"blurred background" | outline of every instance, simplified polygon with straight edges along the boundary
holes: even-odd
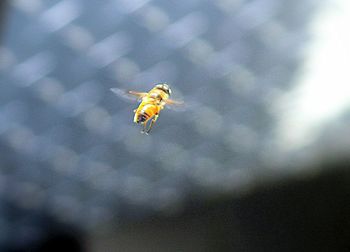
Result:
[[[1,2],[0,91],[0,251],[170,251],[350,251],[350,239],[350,182],[349,160],[350,150],[350,87],[349,83],[350,5],[346,0],[317,1],[313,0],[167,0],[13,0]],[[172,87],[174,99],[185,100],[186,111],[163,110],[149,137],[140,133],[140,127],[132,122],[135,103],[129,103],[109,92],[112,87],[128,90],[147,91],[157,82],[167,82]]]

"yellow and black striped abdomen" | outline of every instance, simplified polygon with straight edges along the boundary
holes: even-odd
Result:
[[[135,113],[134,120],[135,123],[145,123],[154,116],[158,114],[160,110],[160,109],[159,105],[149,102],[143,101],[139,106],[136,111]]]

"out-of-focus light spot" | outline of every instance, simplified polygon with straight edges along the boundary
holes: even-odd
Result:
[[[172,79],[174,79],[177,73],[177,69],[176,65],[172,62],[166,61],[162,61],[145,70],[141,72],[135,76],[132,82],[135,83],[148,83],[151,85],[156,80],[158,81],[156,82],[166,81],[170,83]],[[150,89],[154,86],[149,86]]]
[[[93,35],[86,29],[83,27],[75,25],[70,25],[65,29],[63,30],[62,35],[64,38],[67,45],[74,49],[79,51],[83,51],[87,49],[93,45],[94,41]]]
[[[70,149],[66,147],[62,146],[59,146],[53,150],[51,162],[52,162],[53,168],[56,172],[61,173],[67,175],[72,175],[77,168],[77,167],[79,159],[79,155],[77,153]]]
[[[0,108],[0,134],[4,133],[7,130],[16,128],[18,124],[22,123],[28,116],[28,112],[26,107],[24,103],[20,101],[15,100],[1,107]]]
[[[25,182],[21,182],[23,183],[18,183],[16,186],[15,192],[11,192],[15,194],[15,198],[17,203],[20,207],[30,209],[34,209],[39,208],[42,203],[43,205],[43,202],[45,195],[41,188],[36,184],[35,183]]]
[[[98,84],[93,82],[86,82],[88,83],[83,83],[74,89],[67,92],[63,94],[57,102],[57,106],[68,116],[76,116],[81,113],[84,112],[93,107],[98,103],[101,98],[101,94],[100,89]]]
[[[44,78],[43,80],[38,83],[35,87],[37,91],[40,98],[44,101],[48,103],[55,103],[64,92],[64,87],[58,80],[50,78]]]
[[[208,157],[196,157],[193,162],[193,166],[191,172],[192,176],[195,180],[196,182],[202,186],[214,188],[219,184],[221,183],[221,166],[219,163]]]
[[[237,153],[248,153],[252,151],[256,147],[258,142],[257,133],[255,132],[247,126],[243,125],[232,125],[231,124],[230,131],[226,136],[225,140],[228,145],[231,149],[233,151]]]
[[[180,48],[184,46],[197,37],[206,31],[207,27],[207,22],[206,17],[202,14],[198,12],[194,12],[189,14],[181,19],[170,25],[166,29],[163,34],[163,36],[167,42],[169,47],[174,48]]]
[[[173,187],[161,187],[160,190],[155,193],[155,197],[156,199],[152,204],[153,208],[157,210],[158,211],[162,211],[166,214],[172,214],[176,212],[181,210],[183,206],[183,195],[180,191]]]
[[[31,57],[25,61],[15,66],[12,74],[15,79],[18,80],[18,85],[28,86],[39,80],[52,71],[54,67],[54,58],[50,52],[41,52]]]
[[[273,16],[275,12],[278,8],[280,4],[280,2],[269,0],[262,0],[258,1],[252,1],[245,4],[240,10],[237,16],[236,17],[236,21],[240,26],[246,30],[248,30],[253,29],[269,20]]]
[[[132,80],[132,78],[140,72],[140,69],[136,62],[128,58],[124,57],[119,59],[113,65],[111,69],[112,69],[113,73],[112,73],[115,78],[121,82],[128,83]]]
[[[227,75],[228,83],[228,84],[230,88],[234,94],[243,95],[249,94],[250,92],[254,90],[256,84],[256,80],[254,74],[242,65],[236,65],[231,69],[233,69],[231,73]]]
[[[282,113],[282,119],[278,131],[281,147],[286,150],[298,148],[306,145],[315,140],[324,123],[335,118],[343,111],[349,108],[350,104],[350,87],[349,66],[350,52],[349,48],[350,40],[350,33],[348,27],[350,20],[350,2],[343,0],[338,0],[320,10],[312,25],[313,39],[308,50],[307,60],[304,66],[304,70],[302,75],[298,81],[297,87],[278,101],[276,107],[285,109]]]
[[[135,176],[131,175],[133,176],[126,176],[123,182],[123,186],[121,189],[121,195],[125,197],[131,202],[139,204],[145,204],[149,203],[152,191],[152,185],[144,178],[140,176]]]
[[[82,211],[81,206],[77,200],[73,197],[68,195],[55,195],[51,200],[50,198],[51,203],[49,207],[49,208],[54,215],[58,217],[61,221],[66,222],[70,222],[80,218],[79,217],[79,216],[81,212]]]
[[[6,188],[6,181],[9,181],[9,179],[7,175],[6,176],[4,171],[3,170],[0,174],[0,197],[3,196],[4,192],[5,194]]]
[[[13,0],[9,2],[16,7],[24,12],[31,14],[33,14],[41,10],[43,6],[42,5],[42,0]]]
[[[7,69],[14,64],[15,64],[16,60],[16,59],[14,55],[9,49],[4,47],[0,47],[0,71],[3,71]]]
[[[223,190],[224,191],[232,193],[233,191],[235,194],[239,194],[241,195],[247,193],[251,188],[252,190],[252,185],[254,181],[252,176],[247,169],[230,169],[223,177],[221,182],[218,186],[222,188]]]
[[[222,127],[223,122],[222,115],[213,109],[213,108],[203,106],[199,108],[198,108],[196,112],[193,116],[194,122],[197,129],[202,135],[214,135],[218,133]]]
[[[174,171],[184,169],[187,167],[188,161],[188,155],[185,149],[180,145],[175,143],[168,142],[164,142],[159,144],[157,153],[154,157],[156,160],[161,162],[164,169]]]
[[[88,227],[86,228],[94,228],[103,224],[105,224],[113,218],[116,213],[114,210],[113,214],[108,208],[99,206],[94,206],[90,207],[86,207],[84,211],[86,211],[86,216],[83,218],[87,221],[83,221],[83,225]]]
[[[246,48],[244,46],[240,46],[242,48],[239,48],[239,45],[235,43],[232,43],[227,46],[219,51],[216,51],[208,60],[207,67],[209,72],[210,71],[213,75],[213,77],[220,78],[224,77],[234,71],[239,61],[240,63],[240,59],[244,60],[243,58],[245,54],[248,54],[245,51]]]
[[[44,135],[40,135],[42,136],[37,136],[36,140],[37,146],[35,154],[35,157],[37,161],[46,161],[50,160],[53,156],[53,149],[54,151],[57,147],[57,145],[52,142],[52,139]]]
[[[144,154],[152,151],[152,146],[153,140],[151,136],[150,136],[139,134],[129,133],[131,134],[127,134],[125,138],[123,140],[127,150],[132,153],[135,153]]]
[[[41,21],[44,26],[47,27],[50,32],[54,32],[62,28],[71,22],[80,15],[81,9],[81,7],[78,1],[74,0],[62,0],[43,13],[40,18]]]
[[[134,132],[137,130],[134,125],[131,125],[132,120],[132,116],[130,116],[130,122],[128,125],[128,121],[125,120],[125,117],[121,117],[118,113],[117,115],[112,117],[111,120],[111,124],[112,124],[110,133],[109,137],[112,141],[116,141],[117,142],[123,140],[126,136],[125,132]],[[131,112],[130,115],[132,115]]]
[[[117,0],[118,8],[120,10],[125,14],[128,14],[135,11],[139,9],[148,3],[151,0]]]
[[[90,48],[88,52],[88,56],[93,60],[97,67],[104,67],[110,64],[116,60],[120,57],[126,54],[130,51],[131,45],[131,40],[127,34],[123,33],[118,33],[110,36],[97,43]]]
[[[91,181],[93,183],[96,178],[103,175],[107,175],[106,174],[111,172],[112,170],[112,168],[106,164],[100,162],[94,161],[88,161],[84,166],[80,175],[79,175],[82,179]]]
[[[196,39],[189,43],[188,45],[184,51],[186,57],[194,63],[197,64],[205,64],[210,57],[211,57],[214,52],[214,50],[212,46],[207,40],[201,39]]]
[[[217,0],[216,2],[215,0],[215,5],[222,11],[226,13],[233,13],[241,6],[244,1],[240,0]]]
[[[27,153],[32,153],[35,139],[35,135],[33,133],[29,128],[23,126],[19,126],[13,129],[12,129],[7,133],[6,137],[8,141],[10,146],[17,151]]]
[[[142,9],[142,10],[139,15],[140,15],[140,25],[144,26],[145,27],[152,32],[157,32],[169,25],[169,18],[167,14],[161,8],[153,6],[147,6],[146,8]]]
[[[267,48],[271,48],[276,49],[280,47],[280,46],[284,46],[290,44],[290,41],[288,44],[288,40],[292,40],[287,32],[286,28],[279,22],[275,20],[268,20],[264,25],[259,28],[259,32],[260,34],[259,39],[264,43]]]
[[[90,130],[100,133],[106,133],[111,127],[111,118],[109,114],[106,110],[101,107],[97,106],[96,106],[91,109],[85,112],[83,116],[84,123],[86,127]]]

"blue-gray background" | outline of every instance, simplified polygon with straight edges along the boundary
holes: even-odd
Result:
[[[45,213],[61,222],[73,224],[86,230],[102,226],[117,226],[121,218],[140,219],[156,211],[168,215],[181,211],[189,200],[202,200],[223,195],[239,196],[250,190],[256,183],[293,173],[286,168],[281,170],[271,169],[275,162],[288,166],[276,156],[274,133],[277,119],[271,108],[273,102],[282,93],[290,89],[303,59],[302,49],[309,39],[309,22],[316,8],[315,1],[244,0],[238,1],[210,1],[188,0],[179,1],[143,0],[48,0],[9,0],[3,25],[0,66],[0,198],[0,239],[5,240],[20,232],[13,224],[16,219],[18,227],[27,220],[11,208]],[[134,104],[126,102],[109,91],[111,87],[147,91],[157,82],[167,82],[172,86],[174,97],[186,101],[186,111],[163,110],[149,137],[140,133],[140,128],[132,123]]]

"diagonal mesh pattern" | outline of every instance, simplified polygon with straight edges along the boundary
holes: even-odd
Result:
[[[76,224],[84,228],[92,228],[99,224],[125,217],[140,218],[150,211],[172,212],[182,208],[188,198],[198,194],[202,198],[221,193],[239,194],[244,192],[262,178],[271,176],[270,164],[274,162],[273,134],[275,119],[271,109],[271,102],[292,85],[292,79],[302,58],[301,49],[308,38],[307,23],[315,6],[312,1],[247,0],[243,1],[210,1],[110,0],[106,1],[60,0],[12,0],[9,4],[0,54],[0,167],[0,195],[4,203],[23,209],[46,212],[61,221]],[[157,82],[167,82],[172,86],[174,98],[184,99],[189,108],[185,111],[163,111],[150,136],[140,135],[139,128],[132,123],[132,111],[136,106],[116,97],[109,91],[110,87],[147,91]],[[12,226],[7,217],[14,214],[4,207],[0,227],[0,232],[6,233]]]

